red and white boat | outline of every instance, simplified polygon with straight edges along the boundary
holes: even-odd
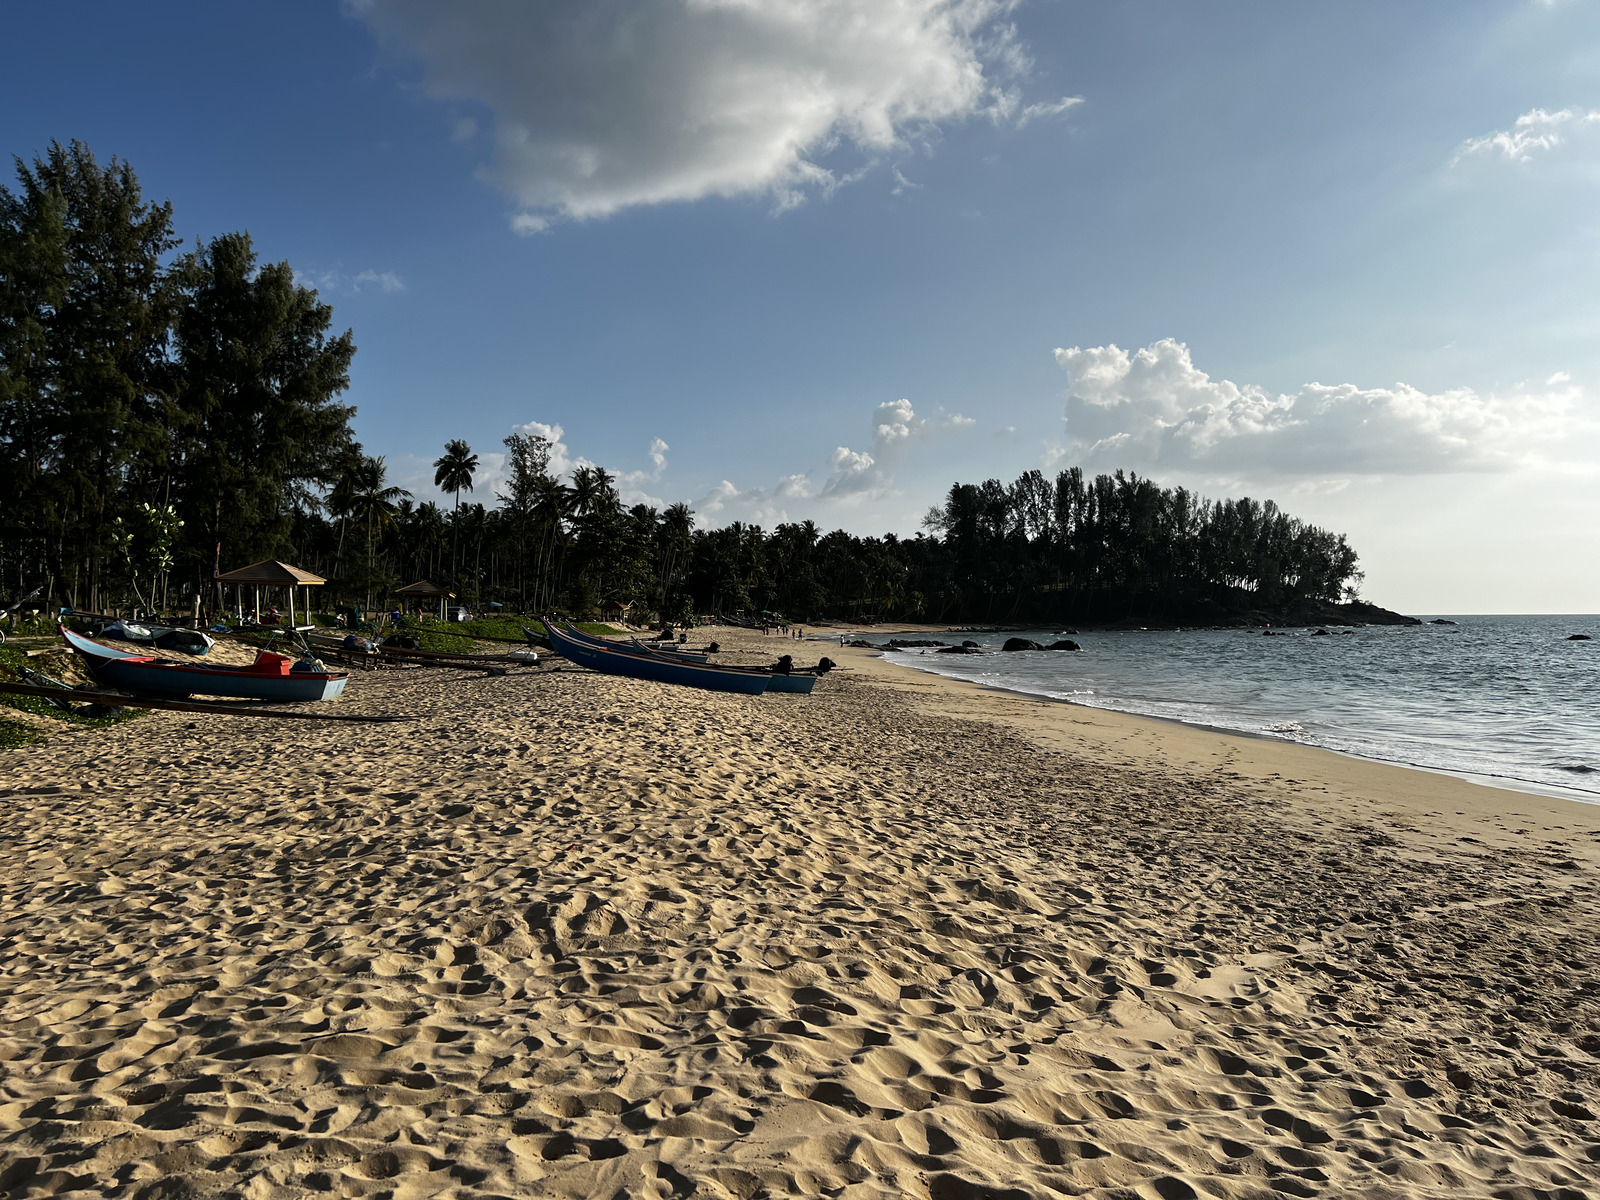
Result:
[[[332,672],[264,650],[259,652],[256,661],[248,666],[230,666],[176,661],[111,646],[86,638],[61,626],[60,632],[69,645],[83,657],[90,675],[103,686],[138,695],[177,697],[207,695],[285,702],[332,700],[341,694],[349,677],[347,672]]]

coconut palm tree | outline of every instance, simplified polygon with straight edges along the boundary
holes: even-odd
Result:
[[[362,457],[351,481],[350,502],[352,511],[365,531],[367,547],[367,607],[372,607],[372,581],[375,574],[374,551],[374,534],[381,538],[383,532],[392,527],[400,499],[411,497],[410,491],[387,484],[385,456]]]
[[[434,462],[435,470],[434,484],[442,490],[454,493],[455,503],[452,515],[452,551],[451,576],[453,582],[457,573],[457,558],[460,494],[462,490],[471,491],[473,487],[473,478],[479,464],[478,457],[464,440],[454,439],[445,443],[445,454]]]

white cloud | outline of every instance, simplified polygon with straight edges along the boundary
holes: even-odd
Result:
[[[667,465],[668,444],[659,437],[651,441],[647,454],[653,465],[651,469],[629,471],[611,470],[618,493],[625,505],[644,503],[660,509],[668,503],[645,490],[647,485],[657,482]],[[565,431],[562,425],[532,421],[513,427],[512,432],[543,438],[550,446],[548,469],[552,476],[568,484],[577,468],[598,466],[595,462],[573,451],[564,441]],[[432,460],[423,455],[404,455],[390,462],[391,474],[400,485],[412,491],[418,503],[431,499],[436,503],[449,504],[454,498],[439,493],[432,483],[433,471]],[[493,508],[497,503],[497,494],[504,491],[507,483],[507,455],[502,450],[478,451],[479,465],[472,492],[463,494],[463,502],[477,502]]]
[[[513,432],[542,439],[549,444],[549,460],[548,469],[551,475],[558,479],[569,478],[578,467],[591,467],[597,465],[586,458],[574,455],[564,441],[564,427],[558,424],[546,424],[535,420],[513,427]]]
[[[1035,120],[1063,115],[1084,103],[1083,96],[1065,97],[1053,103],[1036,103],[1025,106],[1018,112],[1015,124],[1020,129]]]
[[[1537,154],[1551,151],[1563,144],[1567,136],[1600,126],[1600,111],[1566,108],[1552,112],[1541,108],[1535,108],[1517,118],[1511,129],[1497,131],[1465,141],[1457,152],[1456,162],[1469,155],[1499,155],[1505,161],[1528,162]]]
[[[1213,379],[1193,364],[1188,347],[1166,338],[1131,354],[1114,345],[1055,350],[1057,361],[1071,376],[1065,414],[1068,443],[1048,455],[1055,463],[1069,458],[1095,465],[1254,472],[1256,477],[1405,474],[1510,470],[1541,458],[1577,431],[1594,429],[1593,415],[1577,388],[1485,396],[1466,388],[1430,394],[1404,384],[1375,389],[1310,383],[1294,394],[1273,395],[1259,387]]]
[[[1571,378],[1570,372],[1563,370],[1554,373],[1545,380],[1546,386],[1552,386],[1565,383],[1570,382]]]
[[[728,480],[722,480],[696,503],[691,506],[698,519],[706,525],[714,527],[741,521],[771,528],[788,520],[787,511],[771,503],[774,497],[761,488],[741,489]]]
[[[296,284],[322,291],[344,291],[356,294],[366,291],[376,290],[385,293],[395,293],[405,291],[407,286],[395,272],[366,269],[354,274],[348,273],[336,268],[322,271],[296,271],[294,276]]]
[[[658,481],[667,464],[666,453],[671,447],[662,439],[657,437],[651,441],[647,454],[653,464],[653,469],[619,472],[616,476],[616,484],[619,495],[625,504],[630,505],[642,503],[658,509],[665,507],[666,501],[644,490],[645,484],[652,484]]]
[[[941,409],[931,418],[918,418],[910,401],[903,398],[878,405],[873,415],[873,443],[871,451],[854,451],[845,446],[836,447],[829,459],[830,474],[820,493],[823,497],[842,500],[882,494],[892,482],[892,473],[909,445],[935,432],[970,429],[976,420],[958,413],[948,413]]]
[[[352,280],[352,290],[359,291],[367,287],[375,287],[386,293],[405,291],[405,283],[392,271],[379,272],[368,269],[357,274]]]
[[[832,453],[829,460],[830,474],[822,492],[822,496],[836,498],[847,497],[878,490],[885,484],[886,480],[872,455],[864,452],[855,452],[844,446],[839,446]]]
[[[807,499],[812,498],[814,494],[811,489],[809,477],[804,474],[792,474],[781,479],[773,491],[776,497],[790,499]]]
[[[712,197],[767,196],[781,209],[856,178],[835,163],[846,148],[868,166],[946,123],[981,115],[1024,123],[1070,110],[1080,98],[1022,106],[1014,84],[1030,67],[1007,18],[1019,0],[595,0],[575,5],[486,0],[471,4],[439,4],[429,0],[350,0],[372,27],[415,52],[425,64],[427,87],[436,97],[483,102],[495,114],[495,162],[485,174],[521,203],[512,225],[519,233],[539,233],[555,218],[600,218],[633,206]]]

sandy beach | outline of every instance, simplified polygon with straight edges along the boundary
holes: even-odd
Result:
[[[0,760],[0,1194],[125,1196],[884,1197],[1454,1197],[1571,1200],[1600,1193],[1600,807],[1481,787],[1452,778],[1002,693],[893,667],[871,653],[719,629],[700,631],[760,662],[784,651],[843,663],[811,696],[736,697],[546,667],[494,678],[417,668],[357,675],[335,712],[408,712],[410,723],[367,727],[161,712],[108,730],[70,729]]]

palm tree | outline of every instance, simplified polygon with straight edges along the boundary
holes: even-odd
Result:
[[[374,532],[380,534],[393,525],[400,499],[412,496],[410,492],[397,486],[387,486],[385,456],[363,457],[351,480],[350,501],[353,514],[357,516],[365,531],[367,544],[368,608],[372,607],[372,581],[374,574]]]
[[[543,605],[554,588],[547,583],[563,521],[573,513],[573,494],[548,475],[535,480],[532,494],[530,515],[540,534],[539,561],[539,585],[535,597],[537,605]]]
[[[452,555],[451,574],[453,582],[457,572],[457,551],[458,539],[456,526],[459,522],[459,497],[462,490],[472,491],[473,487],[473,478],[480,461],[465,440],[454,439],[445,443],[445,454],[434,462],[435,470],[434,484],[444,491],[454,493],[455,503],[452,519]]]

